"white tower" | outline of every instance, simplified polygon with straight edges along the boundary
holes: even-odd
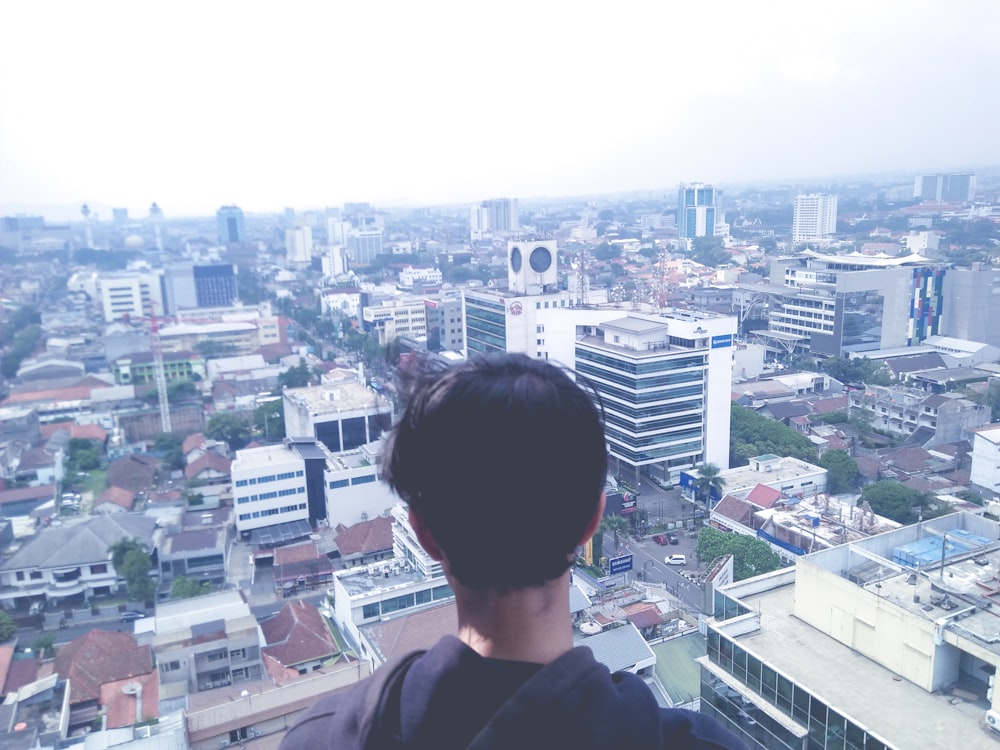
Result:
[[[508,241],[508,285],[511,293],[523,295],[535,295],[554,290],[558,279],[557,272],[557,245],[555,240],[545,240],[541,241]]]

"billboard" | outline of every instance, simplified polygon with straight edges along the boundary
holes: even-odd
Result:
[[[731,347],[733,342],[733,338],[732,334],[728,334],[724,335],[712,336],[711,341],[711,347],[712,349],[716,348]]]
[[[632,570],[633,566],[633,556],[630,554],[609,559],[609,571],[611,575],[617,574]]]

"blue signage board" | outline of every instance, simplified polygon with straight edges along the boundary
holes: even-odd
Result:
[[[617,574],[632,570],[633,566],[633,556],[630,554],[609,559],[609,571],[611,575]]]
[[[733,337],[731,333],[726,335],[713,336],[711,340],[711,348],[716,348],[731,347]]]

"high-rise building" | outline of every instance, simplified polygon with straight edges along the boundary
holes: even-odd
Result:
[[[288,263],[302,264],[311,262],[313,248],[312,231],[309,226],[298,226],[285,229],[285,243]]]
[[[286,388],[283,393],[283,404],[286,434],[313,437],[321,442],[330,450],[336,452],[354,449],[377,439],[391,426],[393,407],[387,399],[374,391],[364,383],[353,380],[343,380],[336,383],[328,383],[320,386],[299,388]]]
[[[794,203],[792,238],[794,243],[832,238],[836,232],[838,196],[834,195],[814,193],[797,196]]]
[[[226,263],[207,264],[179,263],[168,266],[165,272],[166,308],[165,313],[175,315],[181,309],[220,307],[230,307],[237,297],[236,270],[234,265]]]
[[[574,370],[588,380],[600,394],[605,412],[605,430],[610,454],[620,472],[629,468],[638,478],[641,471],[665,482],[677,481],[682,470],[707,462],[725,469],[729,464],[730,407],[732,375],[732,349],[736,326],[736,317],[686,311],[674,311],[658,315],[634,313],[598,324],[593,332],[576,339]]]
[[[163,272],[158,270],[146,272],[111,272],[101,274],[98,278],[98,285],[105,322],[110,322],[131,318],[143,318],[152,315],[165,315],[166,292]]]
[[[600,303],[607,302],[606,291],[590,290],[585,306],[581,289],[558,289],[557,246],[555,241],[508,241],[508,291],[481,288],[467,289],[463,294],[466,348],[468,353],[515,352],[572,366],[574,342],[579,326],[590,326],[621,315],[620,310],[599,308]]]
[[[313,526],[327,515],[324,481],[327,454],[316,440],[308,438],[286,438],[282,444],[250,448],[238,451],[231,467],[237,531],[241,533],[264,527],[297,521],[307,521]]]
[[[347,237],[347,246],[350,259],[354,264],[363,265],[370,265],[377,256],[383,253],[383,234],[381,230],[375,229],[352,230]]]
[[[942,293],[943,305],[940,333],[945,336],[988,344],[1000,348],[1000,326],[995,325],[1000,316],[1000,269],[981,263],[974,263],[971,268],[949,268],[945,274]]]
[[[112,208],[112,217],[115,227],[120,229],[126,225],[129,221],[128,210],[127,208]]]
[[[944,303],[943,288],[947,270],[922,257],[913,255],[889,258],[857,255],[828,255],[809,250],[795,256],[772,260],[769,284],[737,284],[733,304],[745,312],[757,306],[767,310],[767,331],[754,331],[776,354],[798,350],[831,356],[918,344],[928,336],[939,334]]]
[[[217,225],[219,242],[224,245],[235,243],[242,243],[246,241],[246,234],[243,210],[236,206],[223,206],[217,212]]]
[[[955,173],[951,174],[936,174],[918,175],[915,179],[913,197],[927,201],[950,203],[965,203],[974,200],[976,189],[976,175],[972,173]]]
[[[520,227],[519,223],[518,204],[516,199],[501,198],[486,201],[486,206],[489,212],[489,221],[491,230],[495,232],[516,232]]]
[[[699,183],[681,185],[678,194],[677,223],[678,231],[678,237],[684,239],[715,235],[716,215],[716,209],[720,193],[711,186]]]

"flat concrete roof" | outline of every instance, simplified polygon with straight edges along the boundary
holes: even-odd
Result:
[[[283,396],[297,406],[303,406],[311,413],[317,415],[359,410],[367,408],[380,412],[391,411],[391,406],[388,401],[367,386],[357,382],[343,381],[333,385],[324,385],[302,388],[286,389]]]
[[[753,487],[760,483],[769,485],[810,475],[825,472],[823,468],[795,458],[783,457],[780,464],[774,465],[771,471],[755,471],[749,465],[730,469],[720,472],[720,476],[726,481],[724,492],[735,492],[739,490]],[[759,457],[764,460],[767,458]]]
[[[986,731],[979,724],[985,710],[965,701],[952,705],[952,696],[931,694],[794,617],[795,585],[785,585],[760,594],[743,597],[742,602],[760,613],[762,629],[737,639],[740,645],[795,682],[802,685],[829,705],[845,713],[867,729],[898,748],[947,749],[958,747],[982,747],[987,741]]]

